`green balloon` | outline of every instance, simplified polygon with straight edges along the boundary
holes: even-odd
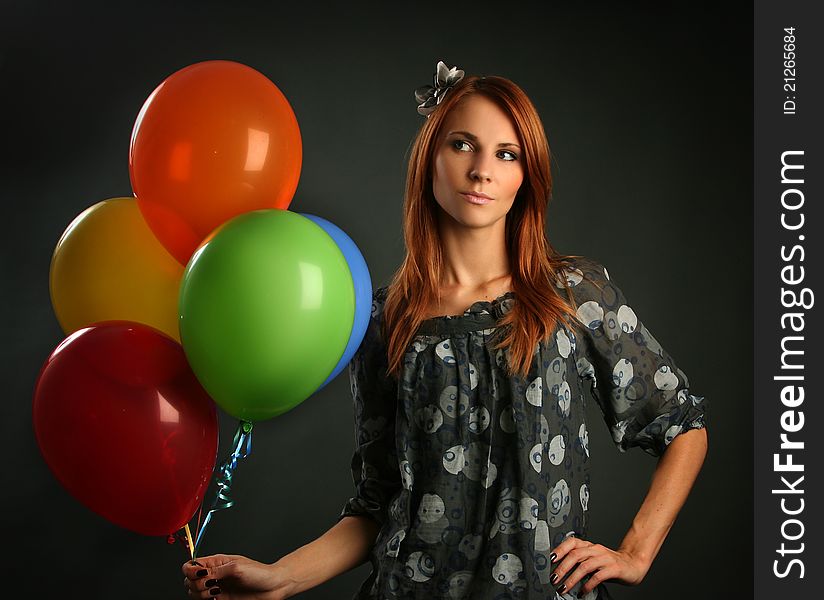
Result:
[[[182,276],[179,300],[179,326],[182,346],[195,375],[214,401],[229,414],[241,420],[258,421],[274,417],[291,409],[314,393],[336,366],[345,349],[353,327],[355,308],[354,284],[346,259],[336,242],[315,222],[297,213],[282,209],[254,210],[237,216],[217,228],[194,253]]]

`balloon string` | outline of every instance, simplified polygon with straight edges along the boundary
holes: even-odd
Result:
[[[205,501],[205,495],[204,493],[204,498],[202,499],[198,510],[197,525],[195,531],[199,531],[201,526],[201,521],[203,510],[203,505]],[[193,558],[194,560],[194,555]]]
[[[231,495],[232,479],[239,460],[247,457],[251,451],[251,443],[252,423],[247,421],[240,421],[232,444],[234,448],[233,452],[221,466],[216,477],[217,490],[211,506],[199,528],[194,546],[193,558],[196,556],[202,540],[204,532],[211,520],[212,516],[216,511],[229,508],[234,505]]]
[[[194,549],[191,537],[191,533],[187,522],[185,526],[176,532],[167,536],[167,543],[172,544],[178,542],[186,548],[192,560],[194,560]]]
[[[186,523],[185,526],[186,541],[190,554],[190,558],[194,561],[194,547],[190,528],[188,523]]]

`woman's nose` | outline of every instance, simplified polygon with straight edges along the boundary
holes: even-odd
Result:
[[[478,180],[487,181],[491,179],[492,174],[490,165],[488,159],[479,156],[475,161],[470,170],[469,177],[474,180]]]

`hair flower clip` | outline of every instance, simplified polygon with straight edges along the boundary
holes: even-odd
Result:
[[[448,68],[443,61],[438,61],[437,68],[434,78],[434,86],[427,85],[419,87],[415,91],[415,98],[418,103],[417,112],[422,115],[428,118],[430,114],[441,101],[447,92],[464,77],[464,71],[457,69],[457,67]]]

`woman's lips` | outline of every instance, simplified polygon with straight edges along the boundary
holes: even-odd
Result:
[[[475,204],[480,204],[478,205],[487,204],[492,201],[490,198],[479,196],[469,193],[461,193],[461,195],[465,197],[468,202]]]

